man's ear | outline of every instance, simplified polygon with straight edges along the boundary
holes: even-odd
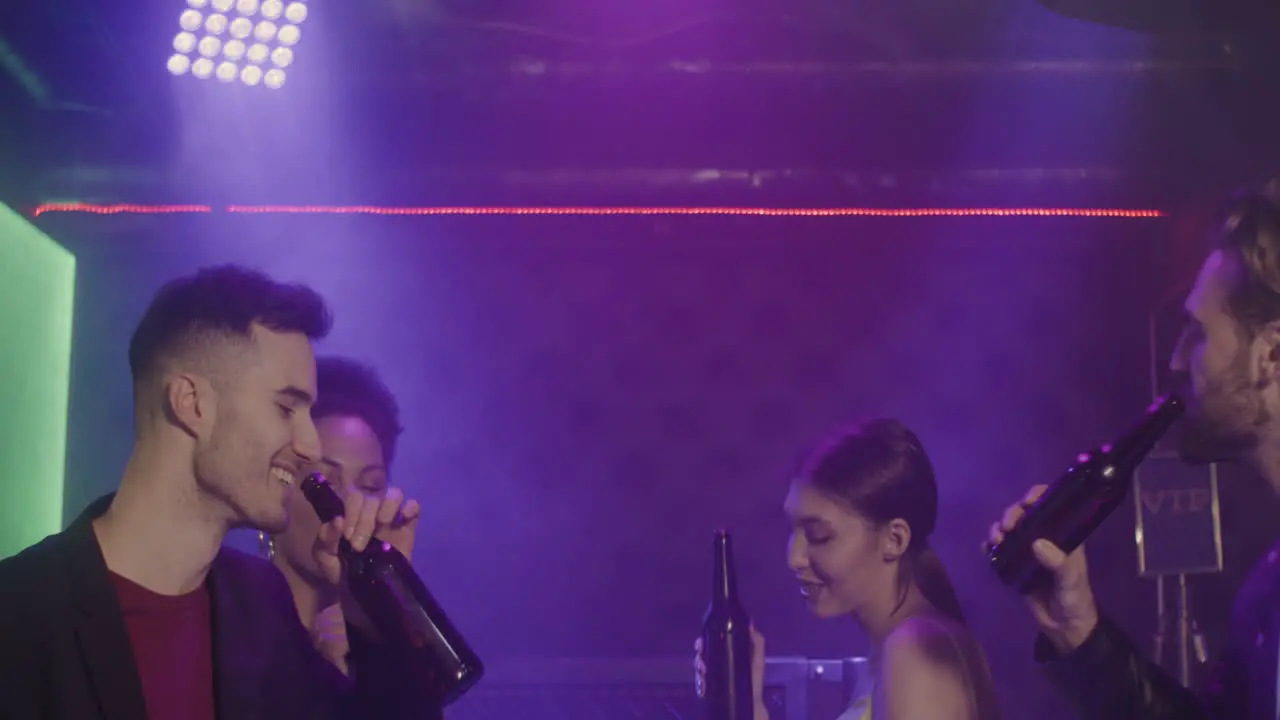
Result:
[[[165,377],[163,386],[165,414],[167,418],[194,438],[207,436],[211,428],[216,407],[216,394],[208,380],[198,375],[190,373],[172,373]]]
[[[882,527],[881,534],[882,555],[885,561],[895,561],[900,559],[910,545],[911,537],[911,528],[904,519],[893,519]]]
[[[1280,321],[1274,321],[1265,324],[1257,333],[1255,337],[1255,343],[1261,345],[1258,363],[1258,384],[1263,387],[1275,383],[1280,383]]]

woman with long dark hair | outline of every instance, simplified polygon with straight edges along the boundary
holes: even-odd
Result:
[[[998,702],[984,652],[969,628],[949,576],[927,540],[937,524],[938,493],[932,465],[916,435],[896,419],[880,419],[852,428],[819,450],[791,483],[785,507],[792,526],[787,559],[812,612],[819,618],[851,617],[870,638],[869,676],[851,706],[838,720],[998,720]],[[764,637],[753,630],[753,677],[757,720],[769,718],[761,698],[764,663]],[[695,661],[701,693],[703,668],[699,645]]]

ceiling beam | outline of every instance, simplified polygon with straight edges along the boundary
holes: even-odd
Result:
[[[672,206],[767,205],[784,207],[1005,206],[1116,206],[1175,207],[1223,179],[1197,174],[1113,167],[994,167],[966,170],[895,171],[853,167],[840,169],[772,168],[659,168],[627,167],[599,170],[566,167],[540,170],[491,169],[472,167],[389,168],[375,182],[325,186],[281,183],[254,187],[213,187],[190,174],[137,166],[57,168],[39,175],[21,204],[26,209],[50,202],[128,203],[148,205],[208,205],[216,207],[239,204],[430,206],[512,206],[567,205]]]
[[[0,36],[0,68],[16,85],[22,89],[35,107],[42,109],[51,107],[54,103],[53,93],[31,67],[13,48],[4,38]]]

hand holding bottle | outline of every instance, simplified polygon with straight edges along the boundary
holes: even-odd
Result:
[[[339,547],[340,540],[345,539],[356,552],[362,552],[374,538],[390,544],[409,560],[415,543],[417,525],[421,510],[417,500],[405,501],[403,491],[393,486],[381,497],[365,494],[357,490],[348,491],[341,499],[343,507],[342,514],[323,524],[318,533],[314,550],[317,566],[329,582],[340,587],[339,595],[341,608],[345,618],[361,629],[373,631],[373,623],[364,610],[347,589]]]
[[[328,580],[336,586],[342,579],[342,566],[338,552],[339,539],[345,538],[357,552],[363,551],[373,537],[390,544],[411,561],[421,509],[417,500],[406,500],[400,488],[391,487],[382,498],[357,491],[348,491],[343,499],[344,512],[332,521],[322,525],[317,537],[315,555],[318,566]]]
[[[764,636],[752,625],[750,629],[752,648],[751,674],[752,680],[752,695],[754,703],[754,720],[769,720],[770,716],[763,700],[763,693],[765,662],[766,657]],[[697,638],[694,644],[695,656],[694,660],[695,676],[695,689],[699,699],[705,695],[705,681],[706,668],[702,654],[702,638]]]
[[[1093,631],[1098,622],[1098,611],[1091,588],[1083,544],[1068,555],[1048,540],[1041,539],[1032,544],[1032,551],[1040,565],[1050,572],[1053,579],[1052,586],[1037,590],[1023,596],[1040,629],[1060,653],[1066,653],[1080,646]],[[1047,485],[1036,485],[1018,502],[1008,507],[1001,520],[991,524],[987,548],[1003,541],[1006,534],[1014,529],[1027,511],[1047,489]]]
[[[409,664],[413,684],[439,708],[446,707],[470,690],[484,675],[483,663],[412,567],[405,553],[411,552],[419,511],[417,502],[404,503],[400,491],[392,488],[383,499],[349,492],[344,500],[320,473],[308,473],[299,487],[323,523],[317,542],[317,560],[324,558],[327,572],[337,568],[339,577],[349,580],[339,584],[341,612],[349,623],[369,632],[369,638],[395,647]],[[343,521],[346,515],[357,519],[350,523]]]

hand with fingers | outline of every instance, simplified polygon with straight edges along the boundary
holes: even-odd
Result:
[[[350,650],[347,634],[346,621],[340,604],[334,604],[317,613],[311,630],[312,640],[320,654],[332,663],[345,674],[349,674],[348,657]]]
[[[769,720],[770,716],[763,700],[763,696],[765,661],[765,637],[752,625],[750,629],[752,645],[751,675],[752,679],[752,693],[754,708],[753,716],[755,720]],[[706,666],[703,658],[702,638],[697,638],[694,645],[695,692],[700,699],[706,696]]]
[[[1067,555],[1050,541],[1040,538],[1033,543],[1032,550],[1037,560],[1054,578],[1051,586],[1027,595],[1025,599],[1040,629],[1060,653],[1066,653],[1080,646],[1089,636],[1097,625],[1099,615],[1089,582],[1087,565],[1083,545]],[[1016,527],[1026,512],[1047,489],[1047,485],[1036,485],[1020,500],[1006,509],[1001,520],[992,524],[984,550],[1004,540],[1005,535]]]
[[[344,498],[344,514],[321,526],[313,549],[317,565],[328,581],[343,588],[340,593],[342,614],[354,624],[366,629],[373,627],[364,613],[346,591],[342,563],[338,553],[339,540],[345,537],[355,551],[363,551],[374,538],[393,546],[407,559],[411,559],[421,507],[416,500],[405,500],[403,493],[398,487],[391,487],[382,498],[365,494],[357,490],[348,491]]]

